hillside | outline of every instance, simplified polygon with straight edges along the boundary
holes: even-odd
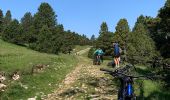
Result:
[[[66,55],[62,54],[58,55],[49,54],[36,52],[23,47],[4,42],[5,41],[0,40],[0,70],[6,73],[7,80],[3,83],[8,86],[5,90],[0,92],[0,99],[5,100],[13,100],[33,98],[49,100],[62,99],[86,99],[106,99],[111,100],[117,98],[118,81],[109,76],[103,74],[100,70],[101,67],[105,67],[109,61],[105,61],[102,65],[98,66],[92,65],[92,60],[87,57],[87,52],[91,48],[87,46],[83,47],[76,46],[75,51],[79,51],[76,56],[72,55]],[[164,100],[168,100],[169,96],[169,92],[163,89],[162,84],[158,79],[158,81],[154,80],[155,81],[147,80],[141,81],[137,80],[135,83],[135,92],[139,98],[140,97],[149,100],[151,99],[160,100],[160,98],[164,98]],[[48,65],[48,67],[45,67],[42,71],[33,73],[32,75],[31,70],[33,66],[39,64]],[[143,75],[147,73],[151,73],[150,69],[146,67],[142,66],[143,67],[137,66],[138,74]],[[11,73],[18,70],[21,76],[20,80],[15,81],[10,78]]]
[[[60,83],[67,73],[68,73],[73,69],[77,62],[76,56],[64,54],[55,55],[51,54],[41,53],[28,49],[25,47],[18,46],[13,44],[7,43],[0,39],[0,72],[5,73],[6,80],[3,84],[7,85],[7,88],[2,92],[1,90],[0,95],[0,99],[2,100],[21,99],[25,99],[36,95],[37,96],[51,92],[54,89],[58,87],[57,83]],[[20,74],[20,79],[16,81],[12,80],[11,75],[16,71]],[[45,66],[41,69],[37,71],[32,73],[33,66],[37,66],[35,65],[41,65]]]

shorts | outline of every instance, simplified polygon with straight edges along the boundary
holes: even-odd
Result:
[[[120,56],[120,54],[116,54],[118,55],[114,55],[114,58],[119,58]]]

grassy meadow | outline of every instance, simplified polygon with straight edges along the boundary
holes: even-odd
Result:
[[[70,71],[74,69],[78,61],[78,60],[75,55],[62,54],[56,55],[52,54],[40,53],[36,51],[31,50],[25,47],[23,47],[8,43],[0,39],[0,70],[1,72],[5,72],[7,79],[7,80],[3,83],[7,85],[7,87],[5,91],[1,91],[0,94],[0,100],[25,100],[28,98],[34,97],[36,96],[38,100],[43,96],[47,95],[47,94],[52,92],[59,87],[59,83],[61,83],[61,82]],[[170,96],[170,92],[166,90],[164,86],[164,82],[162,80],[158,79],[159,80],[135,80],[135,93],[140,99],[149,100],[169,100]],[[137,74],[140,75],[145,75],[148,73],[154,72],[154,69],[142,65],[138,66],[139,65],[136,66],[137,70]],[[42,72],[31,74],[31,70],[33,66],[38,64],[45,64],[50,66],[42,70]],[[17,70],[18,70],[21,76],[20,80],[15,81],[10,78],[10,75]],[[116,88],[117,90],[119,85],[118,80],[113,79],[110,75],[106,75],[106,77],[110,77],[110,82],[113,82],[114,85],[110,87],[112,88]],[[92,78],[92,80],[87,78],[88,79],[78,80],[81,81],[76,83],[77,87],[79,83],[83,84],[87,82],[88,83],[92,81],[99,82]],[[74,51],[79,51],[84,49],[88,47],[89,46],[76,46]],[[96,87],[86,86],[91,90],[88,90],[86,94],[89,94],[94,92]],[[104,64],[103,62],[101,66],[98,67],[106,67],[107,63],[111,61],[112,60],[104,60]],[[86,60],[87,53],[86,53],[82,55]],[[78,96],[84,95],[86,95],[82,93]],[[91,62],[93,61],[90,58]],[[132,73],[134,72],[133,70]]]
[[[0,39],[0,70],[1,72],[5,72],[7,79],[4,83],[8,86],[4,92],[0,92],[0,100],[17,100],[22,99],[24,100],[31,97],[37,96],[37,98],[41,98],[39,97],[47,94],[51,92],[56,88],[57,88],[59,83],[64,79],[65,75],[71,71],[76,65],[77,64],[77,60],[75,56],[66,54],[61,54],[57,55],[51,54],[41,53],[28,49],[25,47],[23,47],[7,43]],[[46,68],[41,71],[32,75],[31,72],[33,65],[37,65],[38,64],[45,64],[50,66]],[[15,81],[10,78],[10,75],[16,70],[20,72],[21,77],[19,80]]]

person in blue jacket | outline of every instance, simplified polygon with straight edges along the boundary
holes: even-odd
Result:
[[[118,42],[114,42],[116,43],[113,43],[114,49],[114,60],[116,67],[119,67],[120,55],[120,50]]]

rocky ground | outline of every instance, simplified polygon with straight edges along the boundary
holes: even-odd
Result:
[[[58,86],[60,87],[52,93],[47,95],[46,97],[42,97],[43,100],[116,100],[117,98],[117,89],[115,85],[117,85],[112,81],[117,81],[110,78],[112,77],[110,77],[101,72],[100,69],[102,66],[103,65],[98,66],[94,65],[92,65],[92,61],[86,57],[83,57],[82,54],[88,51],[91,48],[88,48],[84,50],[79,51],[77,56],[79,60],[79,62],[77,66],[72,72],[67,75],[66,76],[62,83]]]

